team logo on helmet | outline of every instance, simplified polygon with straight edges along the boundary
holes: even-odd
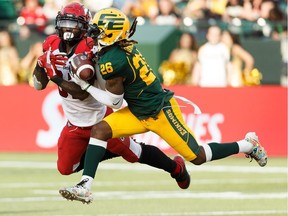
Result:
[[[130,23],[128,17],[121,11],[115,8],[106,8],[108,9],[103,9],[97,12],[94,17],[91,23],[96,24],[96,25],[100,32],[97,39],[98,42],[102,47],[111,45],[121,40],[128,39],[129,35]]]
[[[102,14],[99,19],[98,25],[99,27],[102,26],[104,27],[107,23],[107,30],[121,30],[123,29],[124,21],[125,23],[125,18],[118,18],[116,14]]]

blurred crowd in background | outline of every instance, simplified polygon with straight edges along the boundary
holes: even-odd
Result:
[[[232,86],[236,87],[260,84],[261,74],[254,66],[254,57],[241,46],[239,37],[265,37],[281,42],[281,49],[283,68],[281,85],[287,85],[287,64],[288,60],[287,47],[287,0],[153,0],[79,0],[91,11],[92,15],[100,9],[112,6],[120,9],[132,19],[138,17],[138,25],[172,25],[176,27],[182,32],[178,45],[171,53],[169,58],[160,65],[159,72],[163,77],[163,81],[165,85],[184,84],[205,87],[213,86],[218,87]],[[21,83],[27,83],[31,85],[31,75],[38,57],[42,52],[42,43],[45,36],[55,33],[55,17],[62,6],[73,1],[67,0],[0,0],[0,85],[13,85]],[[29,51],[17,50],[16,42],[21,43],[29,43]],[[205,32],[205,41],[198,41],[197,35],[201,30]]]

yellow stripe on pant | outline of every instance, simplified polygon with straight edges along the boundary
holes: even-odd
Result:
[[[130,111],[128,107],[119,110],[111,114],[104,118],[104,119],[110,126],[113,132],[112,133],[113,138],[117,137],[130,136],[147,132],[151,131],[157,134],[164,140],[181,155],[188,161],[194,160],[197,156],[200,150],[199,146],[194,137],[192,132],[184,122],[179,106],[175,98],[171,98],[169,102],[165,104],[165,105],[156,118],[149,118],[144,120],[140,120],[135,117]]]

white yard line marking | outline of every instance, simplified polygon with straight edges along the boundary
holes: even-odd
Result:
[[[288,173],[287,167],[265,167],[265,168],[253,165],[249,166],[226,166],[207,164],[200,166],[196,166],[186,163],[187,169],[192,172],[223,172],[228,173],[226,172],[233,173]],[[28,168],[51,169],[56,169],[56,162],[37,162],[35,161],[31,162],[27,161],[0,161],[0,168]],[[100,164],[99,169],[106,170],[124,170],[145,171],[160,171],[158,169],[141,164],[119,163],[106,163],[104,162]]]
[[[149,213],[129,214],[102,214],[97,216],[223,216],[228,215],[226,216],[238,215],[242,215],[240,216],[247,215],[273,215],[286,215],[287,213],[287,211],[283,210],[257,210],[253,211],[225,211],[205,212],[183,212],[163,213]]]
[[[127,191],[119,191],[115,192],[98,192],[94,194],[95,199],[152,199],[188,199],[186,198],[195,199],[207,199],[211,198],[224,199],[240,199],[238,200],[245,199],[287,199],[287,193],[267,193],[249,194],[238,192],[202,192],[180,191]]]
[[[263,193],[251,194],[239,192],[232,191],[226,192],[207,192],[175,191],[118,191],[114,192],[97,192],[93,194],[95,200],[132,200],[162,199],[197,199],[210,199],[214,198],[219,199],[247,200],[253,200],[257,199],[261,200],[266,199],[287,199],[287,193]],[[48,195],[54,195],[56,196],[45,197],[47,196],[35,197],[7,198],[0,198],[0,203],[13,202],[40,202],[50,200],[61,200],[60,194],[57,198],[58,191],[56,190],[51,191],[39,190],[33,190],[34,194]]]
[[[117,181],[117,184],[115,184],[115,181],[95,181],[93,184],[94,187],[99,187],[104,188],[102,187],[121,186],[128,186],[135,187],[133,186],[154,185],[173,185],[176,183],[170,179],[165,180],[158,180],[156,183],[154,180],[148,181]],[[18,183],[10,183],[0,184],[0,188],[8,189],[21,188],[47,188],[58,187],[71,184],[71,182],[53,182],[47,183],[31,182],[23,184],[23,181]],[[276,184],[287,183],[287,178],[271,178],[267,179],[263,178],[255,181],[251,178],[237,179],[239,178],[229,178],[229,184],[251,184],[249,185],[257,184],[255,185],[264,184]],[[227,185],[227,179],[192,179],[191,185]]]
[[[63,200],[63,198],[59,196],[60,197],[53,197],[55,196],[47,197],[20,197],[14,198],[16,197],[10,198],[11,197],[4,198],[0,198],[0,203],[10,203],[10,202],[14,203],[19,202],[19,203],[24,202],[41,202],[52,201],[56,201]]]

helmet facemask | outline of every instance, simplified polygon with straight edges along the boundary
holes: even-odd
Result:
[[[86,32],[86,28],[84,26],[85,24],[80,22],[76,20],[70,19],[59,19],[58,21],[57,19],[57,24],[56,24],[59,36],[64,40],[66,41],[81,40],[84,36],[84,34],[82,33]]]
[[[84,8],[84,6],[78,3],[72,3],[70,4],[69,4],[60,11],[59,11],[57,16],[56,19],[56,27],[55,27],[60,38],[64,40],[65,42],[70,43],[74,43],[79,41],[84,38],[87,31],[88,26],[88,22],[89,22],[91,17],[89,12],[88,10]]]

